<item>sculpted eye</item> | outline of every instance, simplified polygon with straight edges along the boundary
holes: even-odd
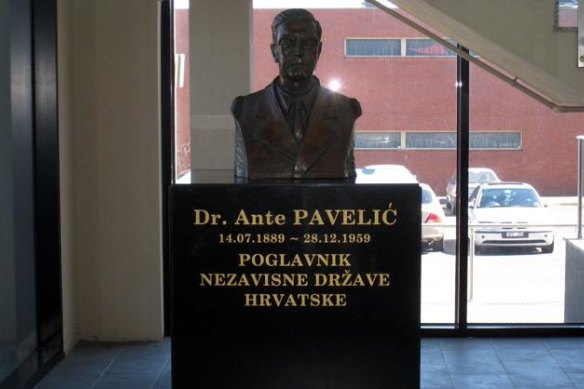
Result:
[[[311,50],[317,48],[318,45],[318,41],[315,39],[308,39],[310,40],[306,40],[302,41],[302,44],[305,49],[309,49]]]
[[[284,38],[285,39],[280,40],[279,44],[280,48],[284,51],[288,51],[294,48],[294,43],[292,40]]]

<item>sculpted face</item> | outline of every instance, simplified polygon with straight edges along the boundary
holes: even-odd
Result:
[[[315,69],[321,51],[322,45],[319,39],[315,25],[311,21],[301,20],[291,20],[277,26],[276,33],[271,48],[274,60],[279,64],[280,81],[295,87],[299,87],[305,82],[310,79]]]

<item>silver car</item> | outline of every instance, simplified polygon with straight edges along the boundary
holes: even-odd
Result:
[[[470,167],[468,170],[468,196],[470,196],[474,190],[479,184],[487,182],[500,182],[500,179],[492,169],[483,167]],[[456,171],[451,177],[446,187],[446,195],[447,207],[451,209],[454,215],[456,212],[456,198],[457,176]]]
[[[487,247],[539,247],[543,253],[552,253],[554,248],[554,233],[549,227],[541,226],[549,220],[549,210],[543,205],[537,192],[531,185],[524,183],[499,182],[480,184],[474,191],[469,199],[469,217],[474,238],[475,252],[480,252]]]

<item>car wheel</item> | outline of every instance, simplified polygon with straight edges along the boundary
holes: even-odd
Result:
[[[456,203],[452,203],[451,206],[452,214],[455,215],[456,215],[457,212],[456,207]]]
[[[551,242],[553,243],[547,246],[543,246],[541,249],[543,254],[544,253],[552,253],[554,250],[554,242]]]

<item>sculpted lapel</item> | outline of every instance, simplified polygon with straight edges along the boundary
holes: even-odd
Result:
[[[277,101],[274,91],[274,87],[271,83],[265,90],[259,104],[256,117],[257,121],[257,128],[253,134],[254,139],[262,144],[264,148],[272,149],[277,153],[281,154],[294,162],[298,152],[298,145],[289,129],[281,109]]]
[[[338,117],[334,106],[331,101],[329,94],[320,88],[309,119],[308,127],[303,138],[296,161],[295,168],[295,175],[301,175],[308,171],[334,142],[337,136],[335,133],[335,127]]]

